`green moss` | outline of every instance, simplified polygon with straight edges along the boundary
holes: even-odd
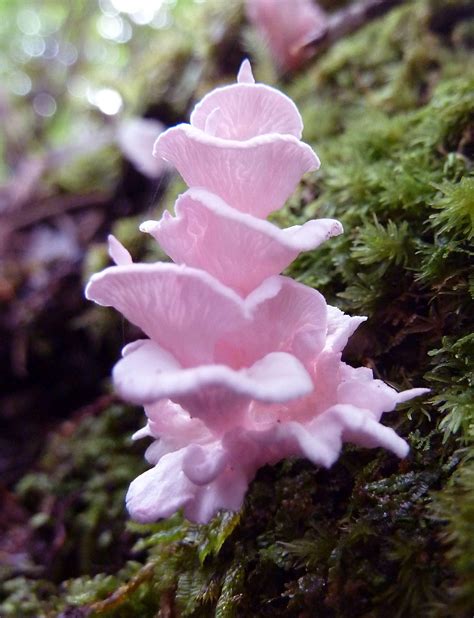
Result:
[[[433,208],[439,210],[439,213],[431,215],[434,224],[438,229],[440,234],[448,232],[457,232],[460,236],[472,241],[474,237],[474,177],[469,178],[463,177],[458,184],[447,183],[443,186],[439,186],[440,196],[433,204]]]
[[[131,474],[139,473],[145,468],[136,446],[132,448],[130,437],[140,418],[132,408],[110,405],[106,408],[76,421],[66,422],[61,429],[51,437],[37,471],[26,475],[17,486],[17,493],[26,507],[36,512],[30,523],[34,531],[34,543],[39,549],[46,548],[52,559],[46,566],[49,578],[61,581],[65,575],[89,574],[95,572],[116,570],[128,550],[121,537],[125,518],[123,506],[124,496]],[[49,547],[50,538],[58,534],[57,547]]]

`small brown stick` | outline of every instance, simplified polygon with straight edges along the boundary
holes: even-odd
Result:
[[[80,195],[62,195],[44,199],[36,204],[32,204],[28,210],[24,210],[10,214],[0,215],[0,225],[8,225],[12,231],[26,227],[52,217],[64,214],[65,212],[78,209],[104,205],[108,203],[110,199],[110,195],[102,192],[94,192]]]
[[[141,568],[135,576],[128,582],[120,587],[108,597],[104,600],[95,602],[88,608],[97,615],[108,612],[121,606],[129,599],[130,594],[134,592],[141,584],[152,579],[156,565],[153,561]]]

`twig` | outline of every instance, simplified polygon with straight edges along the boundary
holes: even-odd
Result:
[[[153,580],[156,564],[153,560],[139,570],[137,574],[128,582],[120,587],[108,597],[104,600],[93,603],[89,608],[91,611],[97,615],[104,614],[116,609],[128,601],[131,594],[145,582]]]
[[[110,195],[100,192],[93,192],[88,194],[76,195],[69,195],[57,196],[45,199],[35,204],[32,202],[30,209],[7,214],[0,214],[0,227],[4,225],[8,226],[12,231],[27,227],[45,219],[64,214],[65,212],[82,208],[105,205],[110,201]]]
[[[403,3],[406,0],[363,0],[340,10],[328,17],[328,24],[326,29],[314,39],[308,42],[304,47],[310,57],[320,54],[340,39],[360,28],[372,20],[384,14],[396,6]]]
[[[0,187],[0,213],[14,212],[19,211],[26,207],[30,208],[35,196],[40,192],[42,178],[48,171],[68,164],[79,158],[88,156],[114,142],[114,132],[109,128],[103,130],[97,134],[83,139],[78,143],[70,144],[51,150],[40,155],[26,157],[20,161],[15,174],[6,184]]]

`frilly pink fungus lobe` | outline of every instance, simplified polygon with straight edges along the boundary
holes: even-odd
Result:
[[[177,199],[175,217],[166,212],[160,221],[146,221],[140,229],[153,235],[176,263],[134,264],[128,251],[112,236],[109,251],[116,264],[93,276],[86,289],[87,297],[104,306],[112,306],[143,331],[147,337],[127,345],[113,372],[115,388],[124,399],[143,405],[149,422],[134,437],[151,436],[154,440],[145,455],[153,467],[132,482],[127,495],[127,506],[133,518],[147,523],[181,510],[193,521],[206,522],[220,509],[238,510],[258,467],[289,457],[306,457],[318,465],[332,466],[346,440],[367,447],[383,446],[403,458],[409,449],[405,441],[379,422],[383,413],[394,409],[397,404],[424,392],[424,388],[398,392],[373,377],[371,369],[351,367],[341,361],[341,353],[352,333],[365,318],[351,317],[330,306],[317,291],[278,274],[302,251],[312,249],[343,230],[336,220],[321,219],[283,230],[264,220],[265,215],[283,205],[304,172],[316,169],[320,163],[309,146],[301,142],[302,120],[294,104],[278,90],[254,82],[249,62],[244,60],[236,84],[214,90],[196,106],[189,125],[179,125],[161,134],[153,152],[175,165],[191,188]]]

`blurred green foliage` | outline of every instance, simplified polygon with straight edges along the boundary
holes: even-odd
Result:
[[[61,165],[52,171],[50,181],[69,191],[112,188],[119,172],[113,153],[104,149],[113,143],[116,129],[124,118],[142,114],[153,106],[158,117],[171,124],[184,117],[197,87],[206,76],[207,58],[216,53],[229,33],[241,19],[240,3],[204,2],[197,0],[144,0],[133,2],[125,0],[80,0],[76,2],[6,0],[0,4],[0,117],[4,130],[0,135],[0,180],[8,178],[26,156],[40,156],[52,150],[61,153]]]

